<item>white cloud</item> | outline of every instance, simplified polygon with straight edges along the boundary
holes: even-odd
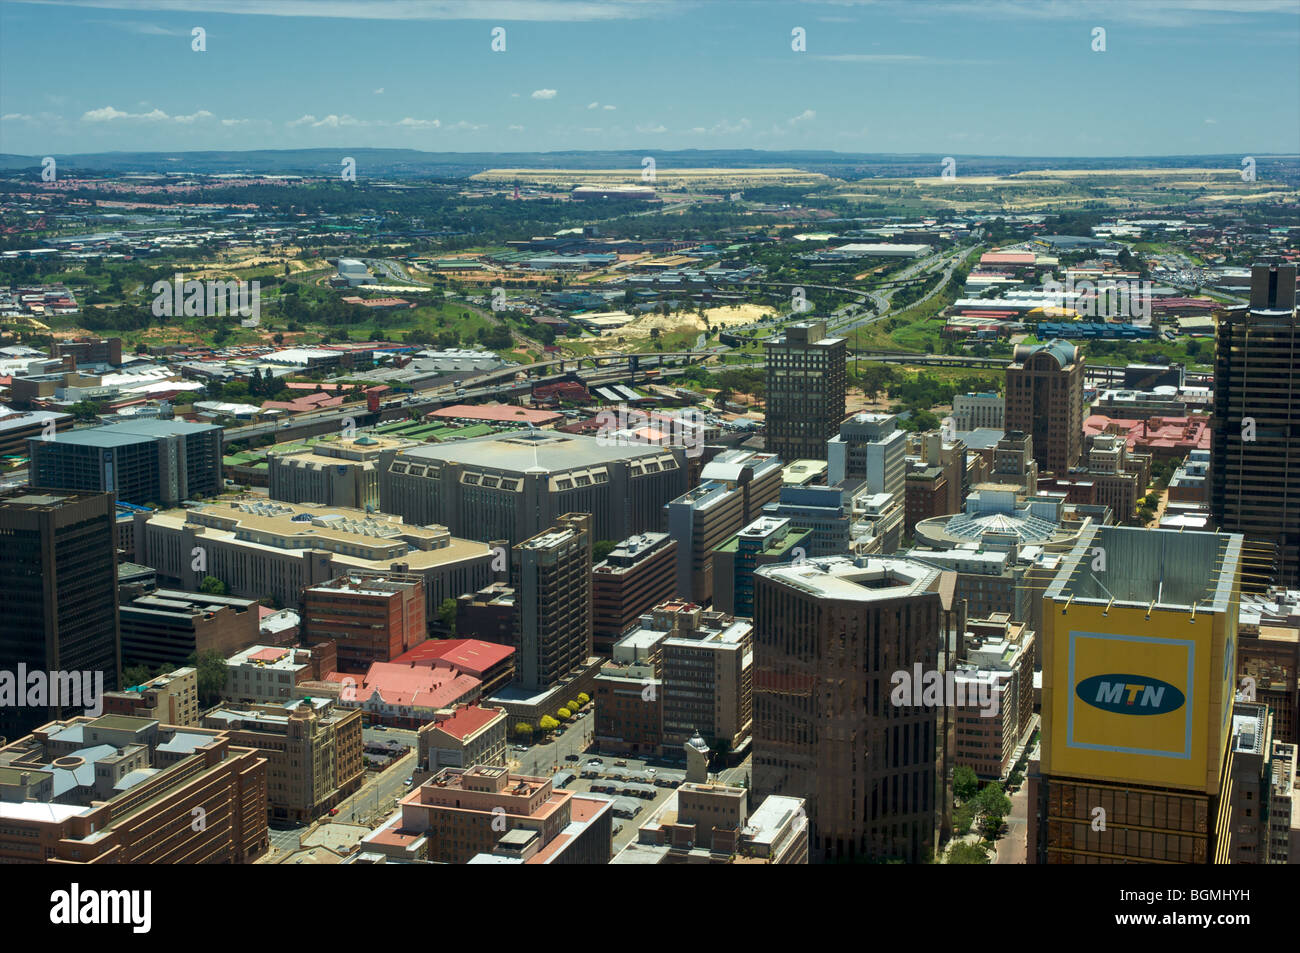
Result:
[[[213,114],[209,111],[205,110],[199,110],[194,113],[186,116],[179,116],[173,117],[177,122],[186,123],[191,123],[199,120],[213,118]]]
[[[438,119],[428,120],[418,119],[410,117],[405,117],[396,124],[401,127],[424,129],[433,129],[440,128],[441,124]]]
[[[0,121],[32,121],[33,117],[27,114],[17,113],[7,113],[9,114],[0,115]]]
[[[640,124],[635,127],[635,132],[643,134],[662,134],[668,131],[664,125],[660,124]]]
[[[587,107],[588,110],[594,110],[599,108],[601,103],[594,101],[589,103]]]
[[[385,87],[381,87],[374,90],[373,93],[376,95],[382,95],[385,91]]]
[[[795,125],[799,123],[813,121],[816,117],[816,111],[811,109],[805,109],[802,113],[788,120],[789,125]]]
[[[617,109],[617,106],[607,104],[602,107],[603,110],[608,111],[613,111]]]
[[[516,124],[512,124],[507,127],[509,131],[514,132],[521,132],[525,130],[524,126]]]
[[[165,112],[156,108],[146,113],[131,113],[119,110],[111,106],[101,108],[85,112],[82,117],[82,121],[93,122],[104,122],[118,120],[162,121],[170,118]],[[184,121],[194,117],[177,117]]]
[[[557,94],[557,90],[544,88],[535,90],[531,93],[531,98],[539,100],[549,100],[555,98]]]

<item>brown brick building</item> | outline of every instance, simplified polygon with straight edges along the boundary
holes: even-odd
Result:
[[[358,571],[303,589],[302,639],[308,643],[333,639],[337,644],[338,671],[364,673],[373,662],[388,662],[427,638],[425,587],[421,577],[399,573],[378,573]]]

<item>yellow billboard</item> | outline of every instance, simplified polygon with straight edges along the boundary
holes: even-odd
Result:
[[[1195,790],[1207,793],[1217,792],[1234,686],[1235,625],[1228,625],[1223,613],[1138,607],[1073,603],[1044,599],[1043,774]]]

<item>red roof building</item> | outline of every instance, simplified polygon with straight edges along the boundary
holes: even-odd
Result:
[[[1144,419],[1113,418],[1100,414],[1093,414],[1084,421],[1084,438],[1094,434],[1107,433],[1124,436],[1129,451],[1152,454],[1155,460],[1183,459],[1192,450],[1210,450],[1212,435],[1207,418],[1199,416],[1179,417],[1152,417]]]
[[[511,646],[475,639],[430,639],[416,645],[392,661],[399,664],[450,666],[479,679],[483,684],[483,694],[489,696],[513,679],[515,666],[515,649]]]

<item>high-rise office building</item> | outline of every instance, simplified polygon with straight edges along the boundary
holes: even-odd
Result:
[[[1243,538],[1239,535],[1102,526],[1086,529],[1045,592],[1043,602],[1042,735],[1041,760],[1030,760],[1028,861],[1032,863],[1225,863],[1230,845],[1228,820],[1232,771],[1232,716]]]
[[[827,484],[833,485],[846,481],[853,483],[865,481],[870,493],[890,493],[901,504],[903,497],[906,472],[907,432],[898,428],[898,416],[888,414],[860,413],[839,424],[838,433],[829,440],[827,446],[828,463]]]
[[[0,736],[15,738],[55,718],[76,716],[94,705],[94,699],[70,698],[71,687],[97,686],[101,677],[104,692],[118,689],[121,663],[116,562],[115,506],[112,494],[49,489],[32,486],[0,491],[0,588],[5,608],[0,634],[0,662],[18,683],[28,681],[21,673],[47,673],[50,683],[44,700],[24,694],[25,705],[13,701],[0,707]],[[57,681],[51,673],[63,673]]]
[[[1063,474],[1076,464],[1082,454],[1084,410],[1083,396],[1085,367],[1082,350],[1063,340],[1054,340],[1044,344],[1017,346],[1006,372],[1005,427],[1006,431],[1021,431],[1031,436],[1039,471]]]
[[[1253,551],[1245,564],[1244,586],[1260,591],[1273,581],[1292,588],[1300,584],[1300,333],[1296,305],[1296,265],[1253,265],[1249,308],[1230,308],[1218,318],[1210,498],[1212,517],[1222,531],[1246,534],[1254,550],[1259,545],[1276,551],[1276,579],[1271,581],[1272,560]]]
[[[907,560],[828,557],[792,565],[766,566],[756,571],[754,657],[753,789],[759,796],[776,793],[805,799],[811,826],[811,854],[816,861],[927,860],[933,855],[944,786],[935,770],[945,734],[937,707],[892,704],[894,673],[937,670],[946,625],[940,572]]]
[[[655,605],[671,597],[674,589],[677,543],[665,533],[644,533],[623,540],[608,553],[605,559],[593,567],[593,643],[597,654],[608,655],[614,643],[635,625],[638,618]]]
[[[215,496],[221,492],[223,431],[220,426],[162,419],[134,421],[60,433],[50,439],[33,438],[28,441],[32,484],[85,491],[113,492],[120,501],[141,505],[150,504],[172,506],[188,499]]]
[[[766,384],[766,449],[788,462],[800,459],[827,459],[827,440],[836,435],[845,414],[846,376],[846,339],[827,336],[825,322],[800,322],[785,326],[782,333],[765,340]]]
[[[592,653],[592,622],[591,599],[592,556],[591,517],[587,514],[566,514],[558,519],[554,527],[514,546],[511,571],[516,603],[515,615],[518,680],[524,689],[545,691],[580,669]]]

